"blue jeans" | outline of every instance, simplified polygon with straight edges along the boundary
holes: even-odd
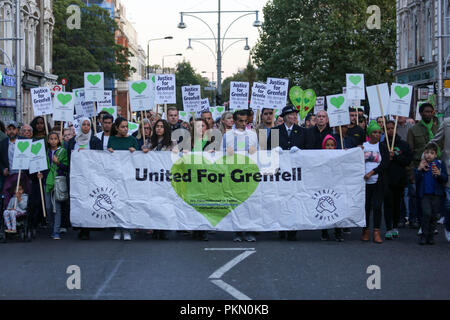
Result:
[[[450,231],[450,188],[445,187],[446,193],[446,197],[444,201],[444,209],[445,207],[444,214],[445,216],[444,225],[447,231]]]
[[[52,199],[54,196],[53,192],[45,192],[45,200],[47,216],[48,225],[50,230],[52,230],[52,235],[56,233],[59,234],[60,230],[61,220],[61,215],[62,209],[61,202],[59,202],[55,200],[55,208],[53,208],[53,204]]]

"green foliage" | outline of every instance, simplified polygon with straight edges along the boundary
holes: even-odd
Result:
[[[115,43],[115,32],[118,28],[117,24],[110,16],[108,11],[97,6],[88,7],[81,0],[53,0],[53,11],[55,18],[55,26],[53,34],[53,72],[63,78],[68,78],[70,88],[84,87],[84,72],[92,72],[101,71],[105,73],[105,78],[114,78],[120,80],[125,80],[136,70],[129,65],[129,58],[133,55],[128,49]],[[66,13],[67,7],[72,4],[77,4],[81,9],[81,28],[72,30],[67,28],[67,20],[70,15]]]
[[[260,31],[260,38],[252,53],[253,58],[257,66],[260,79],[271,77],[290,78],[290,86],[297,85],[303,88],[312,88],[320,95],[326,95],[340,93],[345,85],[345,73],[364,73],[366,85],[371,85],[384,82],[393,82],[393,73],[385,71],[395,69],[396,39],[396,22],[395,1],[391,0],[281,0],[271,0],[264,8],[264,24]],[[369,5],[378,5],[381,10],[381,30],[369,30],[365,25],[370,15],[366,13]]]

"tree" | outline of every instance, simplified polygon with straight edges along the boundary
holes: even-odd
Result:
[[[55,18],[55,26],[53,34],[53,72],[63,78],[69,79],[69,87],[72,88],[84,87],[84,72],[92,72],[101,71],[105,73],[105,79],[112,78],[120,80],[126,80],[132,73],[136,71],[129,63],[129,58],[133,54],[125,47],[115,43],[115,31],[119,29],[116,23],[110,16],[110,12],[95,5],[88,8],[81,0],[54,0],[53,5],[53,11]],[[66,13],[67,7],[72,4],[77,4],[81,10],[81,28],[70,30],[67,26],[66,22],[70,15]]]
[[[260,30],[260,38],[252,53],[253,58],[258,68],[258,74],[261,79],[271,77],[290,78],[290,85],[298,85],[304,89],[311,88],[319,95],[339,94],[345,86],[345,73],[364,73],[366,85],[393,81],[393,74],[385,71],[395,69],[396,37],[396,20],[395,3],[391,0],[349,0],[345,1],[337,0],[271,0],[264,8],[264,24]],[[382,25],[380,30],[369,30],[366,25],[369,16],[366,12],[369,5],[378,5],[381,10]]]
[[[222,83],[222,101],[224,102],[229,101],[230,89],[230,82],[232,81],[249,82],[249,86],[250,90],[249,94],[251,94],[251,90],[254,82],[258,81],[257,70],[252,63],[250,58],[245,69],[234,74],[230,77],[227,77]]]
[[[200,75],[196,73],[190,62],[184,60],[177,64],[176,71],[177,108],[180,110],[183,110],[183,106],[181,88],[182,86],[197,85],[201,85],[201,97],[205,97],[204,87],[208,86],[208,80]]]

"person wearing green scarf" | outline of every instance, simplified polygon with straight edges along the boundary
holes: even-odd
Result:
[[[410,228],[418,229],[420,225],[421,210],[419,202],[416,195],[416,189],[414,171],[420,164],[425,147],[435,135],[438,129],[438,125],[433,122],[433,118],[434,108],[432,104],[428,103],[424,103],[419,108],[419,113],[423,119],[408,130],[407,141],[413,153],[413,159],[408,171],[409,182],[408,187],[408,193],[410,200],[410,211],[409,224]]]

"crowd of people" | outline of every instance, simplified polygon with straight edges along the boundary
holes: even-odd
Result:
[[[2,193],[2,230],[7,234],[17,233],[17,219],[29,214],[30,228],[33,238],[40,227],[45,228],[53,239],[58,240],[71,227],[69,197],[63,198],[56,189],[61,177],[70,178],[71,153],[85,150],[104,150],[110,152],[125,150],[130,152],[187,151],[201,152],[213,148],[225,152],[242,151],[253,153],[258,150],[279,148],[283,150],[340,149],[362,148],[364,152],[365,166],[366,200],[365,206],[366,226],[362,231],[361,240],[378,243],[400,237],[399,229],[407,227],[418,229],[418,244],[433,244],[438,221],[445,223],[445,238],[450,242],[450,182],[447,175],[450,165],[450,118],[446,118],[439,126],[433,105],[426,103],[420,106],[421,121],[401,117],[390,119],[379,118],[370,122],[362,110],[350,108],[350,124],[339,129],[330,127],[327,112],[323,111],[308,115],[300,126],[297,108],[288,104],[276,118],[273,109],[262,109],[257,120],[252,110],[241,110],[223,113],[220,118],[214,120],[211,112],[205,111],[186,122],[179,119],[179,111],[174,107],[168,107],[166,120],[153,111],[149,111],[140,122],[139,130],[129,136],[128,120],[119,116],[116,120],[106,112],[100,113],[97,124],[93,124],[89,118],[80,118],[78,134],[72,125],[62,129],[58,123],[52,128],[43,116],[36,117],[28,124],[19,125],[13,121],[3,124],[0,120],[0,189]],[[45,140],[48,170],[32,174],[22,170],[19,180],[19,172],[12,169],[15,145],[21,139]],[[234,232],[233,241],[256,241],[257,232]],[[116,228],[112,239],[119,240],[132,240],[133,230]],[[144,230],[155,239],[169,240],[169,232],[165,230]],[[206,231],[181,231],[199,240],[208,240],[210,234]],[[347,228],[334,228],[335,241],[344,242],[344,235],[352,231]],[[279,238],[291,241],[297,240],[297,231],[279,231]],[[92,229],[79,228],[78,237],[84,240],[90,239]],[[41,202],[40,181],[44,184],[45,218]],[[331,240],[328,230],[321,230],[321,241]],[[218,142],[211,129],[220,131],[222,140]],[[278,141],[273,141],[272,136],[277,129]],[[381,234],[383,215],[386,232]]]

